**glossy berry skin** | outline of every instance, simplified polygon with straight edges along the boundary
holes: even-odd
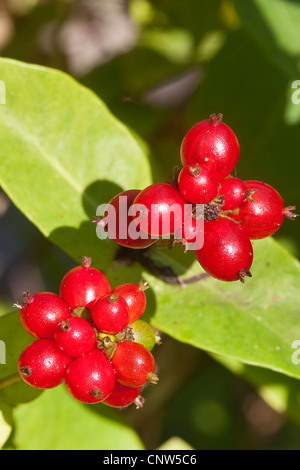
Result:
[[[202,268],[212,276],[220,280],[229,281],[241,280],[244,283],[244,276],[251,276],[250,269],[253,258],[253,252],[252,245],[247,235],[241,227],[234,222],[224,218],[219,218],[214,221],[205,222],[204,235],[204,244],[201,249],[195,251],[196,256]]]
[[[28,384],[36,388],[43,389],[48,389],[53,388],[61,384],[64,380],[67,366],[69,365],[72,359],[64,354],[57,346],[54,340],[50,339],[38,339],[29,345],[21,354],[18,363],[18,367],[21,378]]]
[[[70,308],[62,298],[55,294],[50,292],[40,292],[33,295],[24,292],[24,301],[20,310],[20,320],[23,327],[29,334],[37,338],[53,338],[57,327],[61,320],[66,320],[71,314]]]
[[[106,405],[117,408],[122,408],[126,407],[135,402],[139,395],[142,387],[135,388],[127,387],[116,381],[114,389],[110,396],[102,402]]]
[[[68,390],[74,398],[81,402],[90,404],[97,403],[106,399],[113,391],[115,384],[115,376],[113,368],[110,362],[102,351],[95,349],[85,355],[74,360],[72,362],[67,369],[65,377],[65,382]]]
[[[130,387],[139,387],[150,381],[156,384],[156,379],[153,380],[155,366],[155,361],[150,351],[149,351],[143,346],[137,343],[129,341],[126,341],[119,343],[112,359],[112,364],[115,371],[117,380],[124,385]]]
[[[92,267],[90,258],[85,257],[81,266],[78,266],[70,270],[64,277],[60,286],[60,295],[70,307],[72,310],[79,306],[90,308],[96,301],[96,300],[110,292],[111,288],[108,280],[100,271]]]
[[[96,347],[97,344],[95,331],[88,321],[79,317],[71,317],[64,321],[61,321],[59,326],[57,328],[55,335],[55,341],[58,347],[67,355],[71,357],[79,357],[87,353]]]
[[[241,222],[242,227],[250,239],[261,239],[269,236],[275,233],[282,224],[284,216],[284,203],[279,193],[271,186],[265,183],[258,181],[251,180],[244,182],[248,196],[244,203],[240,206],[238,214],[234,216],[234,219]]]
[[[221,121],[223,115],[211,115],[210,119],[203,120],[194,125],[187,133],[184,138],[181,145],[181,159],[183,166],[195,163],[203,164],[213,171],[220,181],[230,174],[239,159],[240,149],[238,140],[232,129]]]
[[[184,209],[185,201],[177,190],[171,184],[165,183],[156,183],[145,188],[135,199],[134,204],[142,205],[141,211],[139,212],[138,217],[134,219],[137,224],[143,232],[147,233],[153,237],[159,237],[168,236],[173,233],[181,226],[184,221],[185,213]]]
[[[213,171],[201,164],[196,163],[192,164],[189,164],[184,167],[179,174],[178,183],[179,190],[182,196],[189,202],[197,204],[204,204],[210,202],[217,196],[219,185],[219,183]]]
[[[93,306],[91,310],[92,314],[93,321],[98,329],[102,332],[110,334],[116,334],[125,329],[129,322],[129,318],[128,307],[125,301],[119,294],[115,293],[110,293],[103,297],[98,300]]]
[[[153,244],[156,240],[151,238],[148,234],[143,233],[143,235],[135,239],[131,237],[129,228],[133,221],[133,217],[127,214],[135,199],[141,191],[133,189],[131,190],[124,191],[116,195],[109,203],[114,209],[115,211],[111,216],[107,208],[104,213],[106,219],[106,225],[105,229],[109,238],[115,241],[119,245],[134,249],[143,249]]]
[[[245,198],[246,191],[246,187],[244,183],[241,179],[233,177],[224,179],[219,190],[219,195],[224,197],[222,206],[222,210],[231,210],[237,208],[244,202]]]
[[[128,307],[129,323],[133,322],[137,319],[144,313],[146,306],[146,296],[144,291],[148,286],[142,282],[138,285],[133,283],[126,283],[119,285],[112,290],[112,293],[116,293],[120,295],[125,301]]]

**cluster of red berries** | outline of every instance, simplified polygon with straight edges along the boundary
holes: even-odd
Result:
[[[284,216],[292,219],[297,216],[292,213],[294,206],[285,207],[280,194],[268,184],[258,181],[244,181],[230,174],[238,162],[240,151],[238,139],[230,127],[223,123],[221,114],[212,114],[210,118],[197,123],[185,134],[181,147],[181,161],[183,166],[173,182],[152,184],[143,190],[131,190],[120,193],[110,201],[116,210],[117,220],[116,230],[113,234],[108,220],[96,218],[94,222],[105,227],[109,237],[115,240],[118,244],[132,248],[145,248],[156,242],[158,238],[170,237],[176,243],[180,242],[186,246],[193,243],[199,235],[198,231],[202,229],[203,247],[195,250],[196,258],[205,271],[215,278],[226,281],[244,280],[245,276],[251,276],[250,269],[253,259],[253,249],[251,240],[265,238],[275,233],[282,224]],[[140,237],[131,237],[129,230],[126,237],[122,236],[118,221],[122,209],[120,204],[121,196],[125,197],[128,207],[143,207],[138,213],[128,212],[126,221],[127,227],[138,221]],[[197,222],[200,217],[203,221],[202,228]],[[200,204],[202,208],[201,216],[197,208]],[[174,212],[173,207],[178,206],[181,210]],[[190,209],[185,211],[187,204]],[[179,231],[180,237],[176,237]]]
[[[122,284],[112,289],[105,275],[91,266],[91,258],[84,257],[81,265],[70,270],[64,277],[61,283],[59,295],[49,292],[39,292],[33,295],[25,291],[23,303],[20,307],[20,320],[25,330],[37,339],[22,352],[18,364],[20,376],[27,384],[40,389],[47,389],[55,387],[65,381],[67,389],[78,401],[90,404],[100,402],[113,407],[125,407],[134,402],[139,409],[144,401],[140,394],[142,387],[147,383],[157,384],[158,380],[155,370],[155,361],[151,351],[155,344],[159,343],[159,336],[148,323],[140,319],[146,308],[145,289],[149,286],[141,281],[138,285],[131,283]]]

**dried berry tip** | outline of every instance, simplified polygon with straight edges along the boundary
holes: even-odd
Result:
[[[101,399],[103,398],[103,394],[101,390],[99,388],[95,388],[90,392],[93,397],[97,399]]]
[[[26,306],[27,305],[33,302],[33,296],[28,292],[30,291],[24,291],[23,294],[23,302]]]
[[[69,331],[70,327],[69,321],[67,320],[64,321],[63,319],[60,323],[60,329],[65,332]]]
[[[108,298],[108,302],[112,304],[116,303],[119,299],[119,295],[116,293],[111,294]]]
[[[296,210],[296,206],[287,206],[283,211],[284,216],[290,219],[290,220],[294,220],[300,214],[296,214],[291,211]]]
[[[215,126],[220,123],[222,122],[223,114],[219,113],[217,115],[215,114],[211,114],[209,118],[210,119],[210,123]]]
[[[141,409],[143,406],[145,401],[144,397],[140,396],[142,395],[137,395],[139,396],[134,400],[135,406],[136,404],[136,409]]]
[[[154,385],[158,383],[159,379],[159,377],[154,373],[150,372],[147,377],[147,381],[152,384]]]
[[[150,287],[147,282],[147,281],[140,280],[138,286],[141,291],[145,291],[146,290]]]
[[[245,269],[243,269],[239,272],[238,277],[239,275],[239,280],[243,283],[245,282],[244,278],[246,277],[244,276],[252,277],[252,275],[250,271]]]
[[[82,266],[87,268],[91,266],[92,260],[91,258],[84,256],[82,259]]]
[[[31,376],[32,372],[32,368],[29,366],[25,366],[20,369],[21,373],[21,375],[25,378],[27,378]]]

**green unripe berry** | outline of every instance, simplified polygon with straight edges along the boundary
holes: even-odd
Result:
[[[147,349],[151,351],[155,345],[160,343],[160,339],[153,329],[150,324],[143,320],[139,319],[129,325],[130,331],[132,335],[133,341],[142,345]]]

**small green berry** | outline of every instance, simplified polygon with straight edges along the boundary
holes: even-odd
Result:
[[[133,341],[142,345],[147,349],[151,351],[155,345],[155,344],[159,343],[159,338],[158,338],[150,324],[143,320],[139,319],[129,325],[130,330],[133,338]]]

